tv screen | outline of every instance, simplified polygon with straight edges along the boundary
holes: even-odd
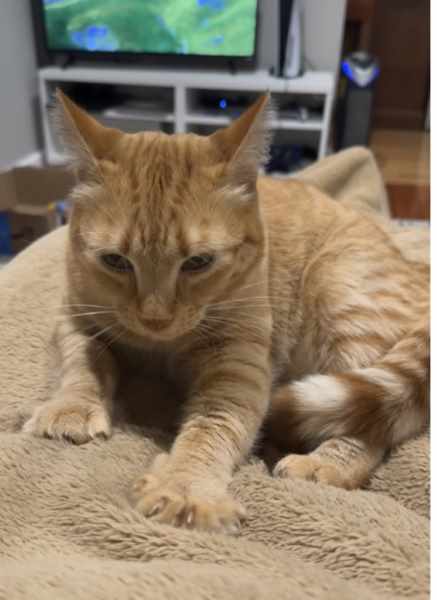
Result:
[[[98,53],[169,54],[239,58],[250,58],[255,54],[257,0],[41,0],[47,47],[49,51]]]

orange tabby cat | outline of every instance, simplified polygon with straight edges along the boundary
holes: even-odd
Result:
[[[138,509],[156,521],[202,529],[235,531],[245,512],[227,491],[234,467],[249,453],[264,421],[266,434],[284,450],[310,453],[288,455],[274,467],[276,476],[298,477],[350,488],[362,485],[387,450],[424,429],[428,419],[429,338],[428,313],[428,267],[408,261],[395,246],[385,225],[370,216],[359,215],[300,182],[258,178],[258,170],[266,155],[268,97],[263,97],[231,126],[208,137],[146,133],[129,135],[103,127],[59,92],[65,140],[76,157],[80,182],[71,195],[74,203],[69,230],[66,298],[72,315],[57,328],[57,342],[62,360],[61,382],[55,397],[39,408],[24,428],[31,433],[83,443],[99,435],[110,436],[112,401],[120,378],[112,344],[132,348],[143,363],[176,381],[185,399],[179,433],[169,454],[161,455],[135,487]]]

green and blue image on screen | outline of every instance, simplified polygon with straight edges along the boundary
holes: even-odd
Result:
[[[48,48],[55,51],[72,51],[168,54],[232,57],[252,57],[255,50],[257,0],[43,0],[43,12]]]

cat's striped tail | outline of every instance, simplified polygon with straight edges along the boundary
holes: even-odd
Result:
[[[380,361],[371,367],[330,375],[311,375],[299,381],[282,386],[275,392],[272,401],[272,412],[267,426],[280,442],[293,438],[302,443],[312,443],[339,436],[354,436],[388,448],[416,435],[425,428],[429,420],[430,340],[429,317],[404,336]]]

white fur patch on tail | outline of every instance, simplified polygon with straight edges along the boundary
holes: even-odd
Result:
[[[333,376],[325,375],[313,375],[292,384],[294,394],[298,401],[302,402],[302,407],[309,408],[316,411],[319,410],[322,412],[327,409],[332,409],[340,407],[346,403],[348,399],[348,391],[347,387]]]

